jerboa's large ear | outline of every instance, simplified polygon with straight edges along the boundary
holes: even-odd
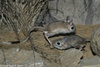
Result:
[[[66,18],[66,22],[73,22],[73,18],[72,20],[71,16],[67,16]]]

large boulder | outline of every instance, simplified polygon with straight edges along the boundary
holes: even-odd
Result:
[[[49,7],[51,10],[51,11],[50,11],[52,16],[56,18],[58,20],[62,20],[66,19],[66,15],[67,17],[68,15],[73,17],[74,23],[77,24],[100,24],[99,20],[100,21],[99,17],[100,18],[99,14],[100,16],[100,11],[99,13],[100,9],[99,10],[100,6],[99,3],[100,5],[100,0],[52,0],[54,1],[50,1],[49,6]],[[58,11],[56,11],[57,8]],[[51,9],[56,9],[54,10]]]
[[[95,54],[99,56],[100,56],[100,28],[96,29],[98,30],[95,30],[92,36],[91,43],[91,49],[93,52]]]

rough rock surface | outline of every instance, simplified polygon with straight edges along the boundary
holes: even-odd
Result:
[[[81,58],[83,54],[82,51],[75,49],[70,49],[68,50],[67,50],[60,56],[61,64],[62,67],[76,67],[79,62],[80,62],[80,58]]]
[[[1,48],[0,50],[0,64],[4,64],[4,55],[2,54],[4,54]]]
[[[64,51],[59,57],[55,57],[60,59],[58,60],[59,62],[60,63],[54,62],[49,62],[48,60],[44,59],[44,61],[47,67],[76,67],[77,65],[80,61],[80,59],[82,56],[83,55],[81,51],[75,49],[71,49]],[[51,58],[51,60],[52,60],[52,59]]]
[[[100,28],[98,28],[97,30],[96,28],[96,32],[95,30],[92,36],[91,44],[91,48],[93,52],[94,53],[99,56],[100,56]]]
[[[4,54],[0,54],[0,61],[3,61],[1,62],[0,63],[0,65],[5,65],[5,66],[9,65],[13,67],[16,65],[18,66],[25,67],[30,67],[28,66],[33,67],[34,67],[35,64],[35,67],[45,67],[43,63],[42,59],[39,54],[35,52],[35,53],[34,55],[32,50],[28,51],[29,50],[22,50],[18,52],[17,53],[16,48],[11,48],[13,49],[3,49],[3,53],[1,49],[0,51],[2,53]],[[34,60],[34,56],[35,54],[35,58]],[[1,56],[4,55],[3,57]]]
[[[86,59],[82,59],[78,65],[77,67],[100,67],[100,57],[96,56],[92,57]]]
[[[67,17],[68,15],[73,17],[74,23],[77,24],[93,24],[91,23],[96,24],[100,24],[100,18],[99,20],[100,16],[99,17],[100,13],[99,10],[100,12],[100,7],[99,3],[100,5],[100,0],[52,0],[54,1],[50,1],[50,3],[49,8],[56,9],[54,10],[52,10],[50,11],[53,17],[54,17],[58,20],[62,20],[66,19],[66,15]],[[57,12],[56,10],[57,8],[58,10]]]

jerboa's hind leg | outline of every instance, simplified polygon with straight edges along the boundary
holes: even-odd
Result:
[[[49,40],[49,36],[48,36],[46,31],[43,31],[43,33],[47,41],[50,45],[50,48],[53,48],[52,42]]]

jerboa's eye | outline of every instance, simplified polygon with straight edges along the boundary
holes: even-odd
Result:
[[[57,45],[60,46],[62,44],[59,42],[57,42]]]

